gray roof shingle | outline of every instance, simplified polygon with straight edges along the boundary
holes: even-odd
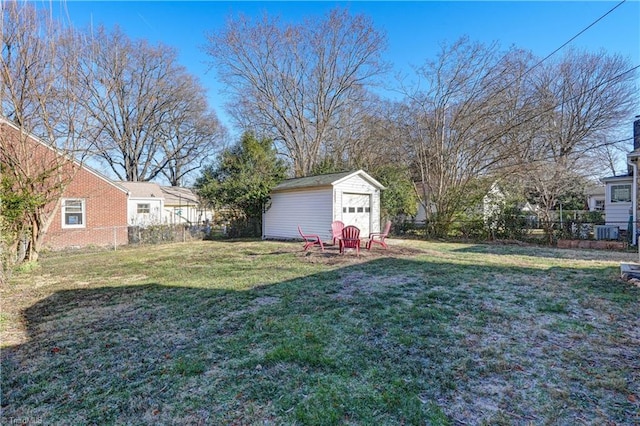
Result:
[[[312,187],[318,187],[329,186],[334,182],[347,176],[354,173],[352,170],[347,172],[336,173],[321,175],[311,176],[299,178],[287,179],[276,186],[273,190],[276,191]]]

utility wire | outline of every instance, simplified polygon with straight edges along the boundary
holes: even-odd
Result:
[[[511,126],[500,134],[492,137],[495,138],[502,137],[512,130],[559,107],[570,101],[574,100],[585,93],[591,92],[601,86],[617,79],[640,68],[640,64],[615,76],[608,80],[600,83],[573,97],[562,101],[551,107],[533,116],[529,117],[518,123]],[[624,3],[627,1],[623,0],[613,7],[570,39],[527,70],[522,75],[522,77],[537,67],[552,56],[607,16]],[[515,80],[510,84],[508,85],[499,92],[502,92],[514,84],[519,80]],[[486,138],[485,141],[487,140],[492,138]]]
[[[527,113],[522,113],[514,118],[515,123],[511,125],[497,134],[484,138],[480,143],[498,139],[506,135],[513,130],[525,124],[550,112],[563,105],[576,99],[585,94],[593,91],[602,86],[618,79],[623,76],[632,72],[640,68],[640,64],[616,75],[605,81],[599,83],[581,92],[574,96],[557,103],[538,113],[532,116],[527,116]],[[615,143],[622,142],[634,138],[630,138],[625,140],[617,141]],[[610,145],[614,143],[607,143]]]
[[[536,68],[555,54],[573,41],[592,27],[607,16],[624,3],[627,1],[623,0],[604,14],[594,21],[571,38],[553,51],[534,65],[525,70],[517,79],[517,77],[510,83],[505,86],[499,90],[497,94],[500,94],[506,90],[510,88],[519,81],[531,71]],[[502,59],[504,59],[507,55],[506,53]]]
[[[623,0],[608,11],[586,27],[566,42],[545,57],[526,71],[523,75],[525,75],[532,70],[537,67],[556,53],[562,49],[600,21],[607,16],[624,3],[627,1]]]

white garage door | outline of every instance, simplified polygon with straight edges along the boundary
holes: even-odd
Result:
[[[347,225],[354,225],[359,228],[361,237],[368,237],[370,230],[370,195],[366,194],[343,193],[342,198],[342,221]]]

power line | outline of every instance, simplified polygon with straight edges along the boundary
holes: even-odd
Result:
[[[600,21],[607,16],[624,3],[627,1],[623,0],[616,5],[589,25],[579,32],[566,42],[549,54],[541,60],[526,71],[523,75],[525,75],[532,70],[537,67],[556,53],[562,49]]]
[[[631,137],[627,138],[611,142],[606,143],[611,145],[615,144],[625,142],[626,142],[630,141],[634,139],[634,137]]]
[[[581,92],[574,96],[559,102],[536,114],[531,116],[526,116],[526,113],[521,113],[512,120],[518,121],[517,122],[493,136],[485,138],[482,142],[500,138],[506,135],[511,131],[525,124],[550,112],[563,105],[576,99],[585,94],[595,90],[601,86],[616,80],[623,76],[632,72],[640,68],[640,64],[620,73]],[[619,143],[624,141],[615,141]],[[522,122],[517,120],[522,119]],[[631,138],[626,140],[633,139]]]
[[[499,94],[508,89],[518,82],[531,71],[536,68],[556,53],[562,49],[585,32],[607,16],[624,3],[627,1],[623,0],[604,14],[594,21],[571,38],[553,51],[534,65],[524,71],[519,78],[517,77],[509,84],[500,89],[497,94]],[[507,55],[506,53],[503,57],[503,60]]]

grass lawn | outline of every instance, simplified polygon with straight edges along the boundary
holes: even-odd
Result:
[[[2,424],[273,424],[327,425],[332,424],[396,425],[401,424],[594,424],[640,425],[640,289],[618,279],[620,261],[636,260],[633,254],[512,246],[456,244],[393,240],[390,249],[340,256],[336,250],[301,252],[302,243],[247,241],[186,243],[98,252],[49,253],[36,269],[15,275],[10,283],[0,288],[2,337]]]

